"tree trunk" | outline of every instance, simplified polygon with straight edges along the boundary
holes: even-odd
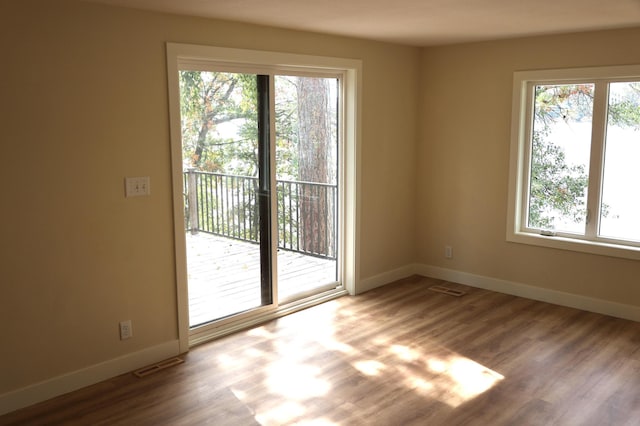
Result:
[[[324,78],[299,77],[297,83],[299,126],[299,180],[307,182],[320,183],[327,183],[329,178],[328,156],[331,142],[330,119],[328,100],[329,94],[328,85]],[[303,185],[299,191],[301,250],[313,253],[327,255],[329,238],[332,233],[327,224],[328,208],[326,186],[319,186]]]

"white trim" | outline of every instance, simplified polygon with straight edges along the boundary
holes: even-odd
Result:
[[[199,334],[197,330],[191,332],[190,341],[191,346],[199,345],[218,338],[259,325],[271,320],[323,303],[349,294],[343,289],[328,291],[319,295],[316,295],[287,304],[281,306],[276,310],[263,311],[258,313],[254,312],[252,314],[218,326],[214,324]]]
[[[342,221],[342,246],[344,255],[342,257],[342,284],[351,296],[356,294],[356,287],[359,282],[360,272],[360,230],[361,200],[359,188],[361,187],[361,141],[362,81],[362,61],[352,61],[349,67],[345,70],[342,108],[344,144],[342,144],[344,159],[341,169],[343,181],[342,190],[342,200],[344,204]]]
[[[176,271],[176,287],[179,340],[181,353],[189,350],[189,320],[187,279],[188,275],[186,259],[186,236],[182,226],[176,225],[185,223],[184,212],[184,198],[182,186],[183,179],[182,164],[182,141],[180,115],[179,71],[177,57],[178,51],[176,46],[167,44],[168,95],[170,126],[170,140],[172,184],[172,195],[174,230],[174,247]]]
[[[420,275],[433,278],[467,285],[497,292],[582,310],[607,315],[614,317],[640,322],[640,307],[603,300],[570,293],[562,292],[505,280],[478,275],[429,265],[418,265],[415,272]]]
[[[364,279],[355,286],[357,295],[415,274],[530,299],[607,315],[614,317],[640,322],[640,307],[613,302],[524,284],[425,264],[412,264]],[[0,395],[0,415],[70,392],[160,361],[182,353],[179,342],[175,340],[117,358]],[[344,290],[325,293],[322,297],[302,300],[282,307],[277,313],[276,318],[349,294]],[[256,325],[271,318],[257,316],[236,325],[233,330],[218,333],[212,337],[218,337]],[[203,338],[193,344],[198,344],[208,340]]]
[[[558,249],[563,250],[576,251],[593,254],[607,256],[623,258],[634,260],[640,260],[640,247],[629,246],[625,246],[596,241],[567,238],[562,236],[547,236],[524,232],[514,232],[508,234],[506,240],[510,242],[526,244]]]
[[[362,60],[275,52],[172,43],[166,43],[167,59],[172,167],[174,225],[178,322],[180,349],[186,352],[190,345],[203,340],[202,336],[194,336],[189,327],[186,252],[186,244],[183,230],[184,216],[182,188],[182,165],[179,84],[179,68],[186,65],[202,70],[222,67],[231,71],[242,69],[252,72],[261,72],[271,75],[281,73],[301,75],[325,75],[343,76],[344,89],[343,116],[344,129],[342,171],[344,197],[342,201],[344,208],[341,251],[343,261],[341,279],[343,286],[350,294],[354,294],[359,274],[358,256],[359,252],[359,213],[360,201],[358,188],[360,179],[359,163],[360,159]],[[267,319],[260,311],[255,317]],[[241,318],[238,324],[248,324],[247,320]]]
[[[361,294],[372,289],[380,287],[398,280],[406,278],[416,274],[416,265],[408,265],[380,274],[362,280],[358,283],[355,294]]]
[[[365,292],[394,282],[401,279],[416,275],[462,284],[474,287],[544,302],[634,321],[640,322],[640,307],[569,293],[533,286],[516,282],[423,264],[411,264],[375,276],[364,279],[358,283],[356,294],[361,294]]]
[[[613,81],[637,80],[640,76],[640,64],[619,66],[562,69],[521,71],[514,72],[513,82],[510,155],[506,236],[506,241],[539,246],[636,260],[640,260],[640,245],[632,241],[625,241],[597,236],[603,162],[604,136],[606,129],[606,115],[607,89],[602,87]],[[585,235],[576,236],[566,233],[560,233],[549,236],[539,235],[540,231],[527,228],[528,183],[530,166],[529,161],[531,145],[532,100],[533,92],[532,85],[540,83],[549,84],[587,83],[595,83],[595,98],[592,128],[592,146],[589,171],[588,208],[591,214],[591,223],[586,224]]]
[[[297,54],[282,52],[255,50],[175,43],[167,43],[168,58],[179,58],[181,63],[198,64],[202,65],[214,62],[218,64],[225,63],[236,69],[239,64],[251,69],[265,70],[268,74],[278,70],[299,73],[303,67],[314,71],[323,69],[329,72],[344,69],[353,69],[360,66],[361,60],[331,57]]]
[[[615,66],[590,67],[578,68],[551,69],[537,70],[531,70],[515,71],[514,76],[521,80],[541,82],[577,82],[586,79],[608,79],[612,78],[621,79],[634,78],[640,75],[640,65],[619,65]]]
[[[604,159],[606,147],[606,139],[608,115],[607,111],[609,99],[609,88],[608,84],[596,84],[594,88],[594,97],[592,117],[591,143],[587,194],[599,194],[588,198],[585,235],[588,240],[597,240],[599,227],[601,216],[599,213],[603,194],[602,181],[604,174]]]
[[[166,342],[156,346],[145,349],[65,374],[0,395],[0,415],[32,405],[114,377],[166,359],[180,354],[179,342],[175,340]]]

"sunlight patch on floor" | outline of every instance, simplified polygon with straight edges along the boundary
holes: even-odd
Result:
[[[389,348],[389,352],[395,355],[398,359],[393,365],[403,378],[403,383],[425,397],[434,398],[454,408],[474,398],[490,389],[505,378],[502,375],[470,359],[453,353],[436,356],[414,349],[398,345],[394,345]],[[440,353],[444,351],[443,347],[439,349]]]
[[[303,417],[306,411],[303,405],[297,402],[288,401],[272,408],[256,413],[255,418],[260,425],[276,425],[291,424],[297,419]]]
[[[418,377],[412,377],[408,379],[408,383],[410,387],[416,389],[420,394],[427,395],[433,392],[435,387],[433,383],[422,378]]]
[[[268,331],[265,326],[261,326],[261,327],[252,328],[245,333],[249,336],[266,338],[270,338],[274,337],[272,332]]]
[[[327,395],[332,386],[325,380],[319,378],[321,369],[312,365],[307,365],[296,363],[292,363],[287,360],[282,361],[272,363],[269,368],[270,373],[266,380],[266,384],[271,392],[292,400],[305,400],[320,397]]]
[[[502,375],[427,338],[405,337],[402,327],[386,329],[367,338],[366,328],[362,329],[362,344],[348,344],[342,341],[335,325],[339,321],[350,322],[351,318],[336,310],[338,305],[329,303],[279,320],[268,328],[258,327],[246,332],[247,337],[256,338],[257,344],[240,349],[241,356],[236,358],[221,354],[218,359],[222,366],[228,367],[242,374],[258,362],[264,375],[256,381],[248,382],[235,391],[237,397],[251,407],[258,422],[265,425],[282,424],[334,425],[330,420],[311,417],[306,408],[320,404],[333,395],[333,379],[325,367],[337,361],[351,365],[353,372],[340,379],[348,381],[356,377],[355,386],[388,387],[393,392],[400,384],[426,400],[439,401],[453,408],[457,407],[489,390],[504,379]],[[270,397],[257,401],[252,399],[252,387],[265,386]],[[284,324],[286,332],[281,334],[279,324]],[[359,322],[350,324],[355,327],[361,326]]]
[[[358,361],[353,363],[353,366],[362,373],[368,376],[378,376],[386,368],[384,364],[380,362],[373,360],[368,360],[366,361]]]
[[[296,422],[296,426],[337,426],[338,424],[327,419],[321,418],[320,419],[304,420]]]
[[[318,344],[319,343],[323,345],[326,349],[343,353],[344,354],[351,354],[357,352],[352,346],[339,341],[333,338],[327,338],[323,340],[319,340]]]
[[[420,354],[418,351],[402,345],[393,345],[390,347],[390,351],[404,361],[411,362],[419,358]]]
[[[456,356],[449,360],[449,375],[457,385],[455,389],[458,396],[462,399],[461,403],[473,398],[483,393],[505,378],[504,376],[487,368],[476,362],[464,357]]]

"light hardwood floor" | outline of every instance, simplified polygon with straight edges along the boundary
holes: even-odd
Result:
[[[569,425],[640,425],[640,324],[633,322],[458,285],[446,284],[468,292],[459,298],[431,292],[428,287],[443,282],[415,277],[353,297],[344,297],[192,349],[184,363],[141,379],[124,375],[38,405],[0,417],[0,424],[243,425]]]

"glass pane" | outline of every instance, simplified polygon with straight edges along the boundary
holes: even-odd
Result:
[[[256,193],[258,188],[258,154],[257,96],[256,75],[185,70],[180,72],[181,120],[182,133],[188,280],[190,327],[192,327],[262,306],[261,293],[259,219]]]
[[[278,241],[278,293],[280,302],[336,287],[337,278],[338,234],[337,204],[338,200],[338,80],[330,78],[275,76],[276,124],[276,160]]]
[[[528,226],[534,228],[580,234],[584,234],[586,222],[586,204],[588,181],[594,84],[572,84],[570,85],[539,85],[535,87],[534,112],[531,151],[531,161],[528,213]]]
[[[640,158],[640,82],[620,82],[609,84],[609,94],[606,142],[602,188],[602,201],[600,223],[600,235],[606,237],[620,239],[640,241],[640,194],[638,190],[640,186],[640,168],[637,163]]]

